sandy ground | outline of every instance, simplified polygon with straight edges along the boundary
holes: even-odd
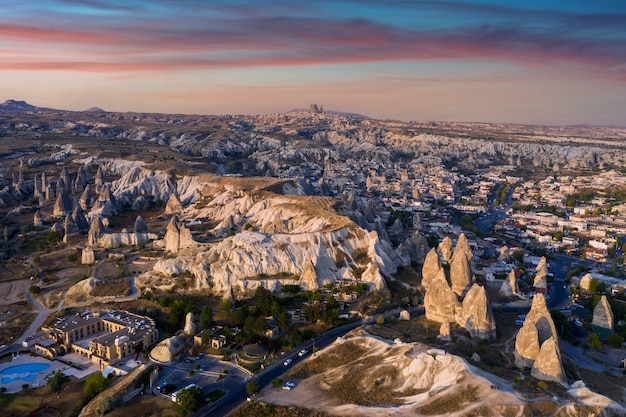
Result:
[[[19,280],[4,282],[0,282],[0,305],[8,305],[19,302],[24,300],[24,293],[29,290],[30,286],[34,284],[30,279],[23,279]]]

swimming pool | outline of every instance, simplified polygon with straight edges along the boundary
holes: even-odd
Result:
[[[1,379],[1,383],[6,384],[12,382],[21,380],[26,381],[31,381],[37,378],[39,372],[46,370],[50,368],[50,364],[42,363],[28,363],[24,364],[12,366],[0,371]]]

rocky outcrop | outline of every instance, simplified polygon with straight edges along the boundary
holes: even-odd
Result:
[[[148,233],[148,228],[145,222],[141,216],[137,216],[137,217],[134,224],[134,232],[137,233]]]
[[[451,326],[449,321],[445,321],[441,324],[440,328],[438,338],[445,341],[450,341],[451,339]]]
[[[42,227],[44,224],[43,218],[40,210],[37,210],[34,215],[33,224],[36,227]]]
[[[131,207],[133,211],[138,211],[145,210],[149,205],[149,201],[143,196],[138,196],[133,202]]]
[[[391,229],[391,233],[395,235],[398,235],[402,233],[403,229],[402,223],[401,222],[399,218],[396,218],[396,219],[392,225]]]
[[[157,345],[150,353],[150,357],[157,362],[168,363],[172,362],[176,358],[183,352],[186,346],[186,339],[182,337],[175,336],[168,339],[166,339],[157,344]]]
[[[442,270],[440,262],[439,256],[435,248],[432,248],[428,253],[425,259],[422,269],[422,285],[427,291],[431,283],[435,280]]]
[[[512,269],[508,275],[503,281],[499,290],[500,294],[505,297],[509,297],[519,295],[519,290],[517,282],[516,277],[515,271]]]
[[[426,292],[424,300],[425,314],[427,319],[439,322],[454,322],[458,311],[460,307],[457,297],[446,281],[443,269],[441,269],[436,278],[431,283]]]
[[[538,332],[538,338],[540,344],[551,337],[557,337],[557,334],[555,326],[546,304],[545,297],[541,294],[536,294],[533,299],[531,308],[526,317],[525,322],[528,321],[533,322],[537,328]]]
[[[188,335],[195,335],[196,333],[196,327],[194,315],[192,312],[188,312],[185,318],[185,323],[184,327],[183,332],[184,333]]]
[[[496,340],[496,325],[492,313],[490,304],[484,287],[474,283],[473,285],[463,300],[460,312],[457,319],[457,323],[468,330],[472,338],[479,339]]]
[[[396,252],[405,266],[411,265],[411,263],[423,264],[429,250],[428,240],[416,230],[411,237],[400,244],[396,250]]]
[[[604,294],[596,306],[593,312],[592,326],[596,326],[605,329],[609,330],[612,332],[614,328],[614,318],[612,310],[610,305],[605,295]]]
[[[88,211],[93,205],[96,199],[95,195],[90,185],[88,183],[84,189],[79,199],[79,203],[83,211]]]
[[[545,269],[540,269],[537,273],[535,277],[534,276],[533,286],[536,290],[545,293],[547,290],[548,284],[547,277],[547,273]]]
[[[525,319],[524,324],[516,336],[515,349],[515,365],[520,368],[531,367],[531,375],[539,379],[559,382],[565,385],[566,381],[562,366],[560,352],[558,348],[558,336],[550,314],[547,308],[543,294],[535,294],[531,308]]]
[[[456,246],[454,250],[454,255],[457,256],[464,254],[468,261],[471,267],[473,263],[473,253],[471,249],[468,241],[464,233],[461,233],[458,238]]]
[[[451,261],[450,270],[450,279],[454,293],[460,297],[464,297],[471,287],[474,280],[469,261],[465,253],[463,252],[457,252],[458,248],[458,244]]]
[[[79,230],[78,226],[71,216],[67,215],[65,219],[64,224],[64,237],[63,241],[66,243],[68,242],[70,238],[79,234]]]
[[[413,217],[412,225],[414,229],[415,229],[418,231],[422,231],[423,227],[423,226],[419,213],[415,213]]]
[[[174,253],[182,249],[197,246],[196,242],[193,239],[190,230],[185,227],[179,220],[178,216],[174,215],[169,222],[165,232],[164,241],[165,250]]]
[[[85,233],[90,229],[90,225],[84,216],[81,209],[79,205],[76,205],[70,216],[72,220],[76,225],[80,233]]]
[[[81,263],[84,265],[90,265],[95,263],[95,254],[92,248],[88,247],[82,250],[81,259]]]
[[[562,364],[560,350],[558,343],[554,337],[551,337],[542,344],[531,371],[531,375],[537,379],[557,382],[567,387],[567,379]]]
[[[310,257],[307,258],[304,264],[303,270],[300,277],[300,285],[306,289],[310,290],[319,288],[320,286],[317,278],[317,274],[314,266]]]
[[[71,213],[73,209],[73,202],[72,200],[64,189],[58,194],[53,210],[53,215],[58,216],[67,215]]]
[[[538,332],[535,324],[531,321],[525,321],[523,325],[516,336],[514,358],[515,356],[515,366],[520,369],[531,368],[540,350],[540,346],[538,338]]]
[[[178,214],[182,213],[183,209],[182,205],[176,193],[172,193],[169,198],[166,205],[165,209],[164,214]]]
[[[88,234],[88,237],[87,241],[89,246],[97,246],[101,237],[103,236],[104,232],[104,227],[100,218],[101,217],[97,216],[92,220]]]
[[[453,245],[452,241],[447,235],[438,246],[442,261],[446,263],[450,262],[452,257]]]

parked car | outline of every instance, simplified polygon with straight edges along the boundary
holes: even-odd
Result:
[[[308,350],[305,349],[301,350],[298,354],[298,356],[302,357],[303,356],[307,354],[308,352]]]
[[[296,384],[295,383],[291,381],[287,381],[283,387],[281,388],[285,390],[290,390],[294,388],[295,388]]]
[[[170,394],[176,390],[176,386],[172,384],[167,384],[160,388],[159,392],[166,395]]]
[[[195,357],[196,360],[202,359],[204,355],[203,353],[198,353]]]
[[[285,365],[283,366],[289,366],[292,362],[293,361],[290,357],[289,359],[285,360],[283,364]]]

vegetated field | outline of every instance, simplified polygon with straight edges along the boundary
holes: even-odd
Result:
[[[58,417],[69,417],[75,412],[74,408],[76,404],[80,404],[84,395],[82,390],[84,383],[83,381],[72,381],[62,387],[61,393],[54,393],[49,386],[45,386],[34,389],[30,389],[24,390],[16,394],[8,394],[0,395],[0,408],[3,417],[19,417],[28,416],[31,412],[40,408],[46,405],[53,410],[50,414],[42,414]]]
[[[21,301],[7,306],[2,306],[2,310],[0,312],[0,345],[12,343],[15,338],[22,335],[36,316],[36,314],[33,310],[32,306],[25,301]]]

